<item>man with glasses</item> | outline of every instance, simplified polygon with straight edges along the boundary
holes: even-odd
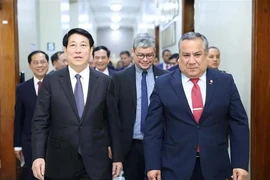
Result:
[[[31,138],[31,128],[32,120],[35,108],[36,101],[39,89],[41,85],[42,81],[48,70],[49,65],[48,60],[49,62],[49,57],[45,52],[41,51],[35,51],[30,53],[28,57],[28,64],[34,75],[34,77],[23,83],[17,86],[16,97],[15,115],[14,124],[14,148],[17,159],[21,161],[22,165],[24,161],[22,176],[22,180],[30,180],[35,179],[32,172],[31,168],[32,164]]]
[[[120,122],[122,128],[121,133],[121,140],[124,152],[125,158],[123,166],[124,170],[124,175],[126,180],[143,180],[145,176],[144,154],[143,150],[144,128],[144,123],[147,112],[149,102],[149,98],[153,90],[156,78],[161,75],[167,72],[153,65],[154,59],[156,54],[155,41],[154,37],[146,33],[141,33],[136,36],[133,42],[133,47],[131,50],[133,57],[135,63],[131,67],[117,73],[113,76],[109,92],[114,94],[115,100],[117,104],[118,110],[119,124]]]

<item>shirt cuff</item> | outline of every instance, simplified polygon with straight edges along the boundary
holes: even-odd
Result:
[[[22,149],[22,147],[14,147],[14,151],[21,151]]]

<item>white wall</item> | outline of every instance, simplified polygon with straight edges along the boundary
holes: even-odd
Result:
[[[19,0],[17,1],[18,19],[18,27],[19,49],[19,61],[20,71],[26,72],[25,73],[25,78],[26,80],[32,77],[32,71],[29,69],[27,57],[34,50],[39,49],[39,5],[38,1],[34,0]]]
[[[250,107],[251,85],[251,47],[252,13],[252,0],[232,0],[228,1],[222,0],[195,0],[195,31],[202,33],[208,38],[210,44],[218,47],[221,52],[221,62],[220,69],[227,71],[232,74],[241,96],[243,103],[248,115],[250,118]]]

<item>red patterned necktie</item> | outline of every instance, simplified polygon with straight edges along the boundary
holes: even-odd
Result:
[[[192,107],[193,115],[198,125],[203,109],[203,101],[201,91],[199,85],[197,84],[199,80],[199,78],[194,78],[196,79],[190,79],[193,83],[194,84],[192,90],[191,94],[192,100]],[[200,152],[200,147],[198,144],[197,151],[198,152]]]
[[[165,68],[166,68],[167,71],[169,69],[169,65],[167,63]]]
[[[191,94],[192,100],[192,109],[194,117],[197,123],[198,123],[202,113],[203,109],[203,101],[201,91],[199,85],[197,84],[199,80],[199,78],[194,78],[196,79],[190,79],[193,83],[194,84],[192,90]]]
[[[42,83],[40,80],[37,84],[38,84],[38,93],[39,93]]]

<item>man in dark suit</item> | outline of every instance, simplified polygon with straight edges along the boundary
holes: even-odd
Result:
[[[16,157],[20,160],[22,165],[24,163],[23,167],[22,176],[22,180],[30,180],[35,179],[31,170],[32,162],[31,136],[31,130],[32,120],[34,113],[38,92],[44,77],[48,71],[49,63],[48,64],[49,59],[48,55],[42,51],[34,51],[28,55],[28,64],[34,75],[32,78],[21,84],[17,85],[16,96],[15,116],[14,121],[14,148]]]
[[[118,71],[112,70],[114,69],[108,68],[108,67],[110,60],[110,52],[108,48],[104,46],[98,46],[94,48],[93,52],[93,56],[94,62],[96,66],[95,68],[96,70],[101,72],[107,75],[112,76]]]
[[[167,70],[173,66],[171,65],[169,59],[171,55],[171,51],[168,49],[164,49],[166,50],[163,50],[162,54],[163,62],[157,65],[157,67],[159,67],[161,69]]]
[[[44,179],[44,173],[46,178],[54,180],[58,179],[73,180],[97,180],[106,179],[109,171],[112,171],[114,177],[118,176],[121,171],[123,158],[120,137],[120,124],[115,116],[116,106],[114,98],[108,91],[110,81],[110,77],[88,67],[88,62],[93,49],[94,42],[92,36],[85,30],[80,28],[71,29],[63,38],[63,44],[65,53],[69,66],[45,77],[37,102],[35,113],[32,124],[32,138],[33,158],[34,160],[32,168],[35,176],[40,179]],[[109,136],[111,143],[113,162],[113,170],[108,170],[108,156]]]
[[[152,92],[156,78],[161,75],[167,72],[153,65],[155,54],[155,38],[146,33],[136,35],[133,44],[132,52],[135,64],[129,68],[119,72],[112,77],[112,82],[110,87],[110,91],[116,98],[118,113],[122,129],[121,130],[121,141],[124,151],[125,156],[124,167],[124,175],[126,180],[144,180],[145,175],[143,145],[144,131],[144,123],[147,112],[149,98]]]
[[[53,67],[54,65],[54,70],[53,70],[49,73],[52,73],[58,70],[66,67],[67,65],[67,61],[65,57],[65,55],[63,51],[59,51],[55,53],[51,56],[51,60]]]
[[[179,42],[179,65],[180,69],[174,71],[157,79],[151,98],[148,115],[146,120],[144,145],[146,162],[146,169],[149,180],[163,179],[184,180],[224,180],[233,176],[235,180],[247,180],[249,159],[249,134],[248,119],[232,76],[209,68],[207,68],[207,55],[208,41],[204,36],[198,33],[191,32],[183,35]],[[230,161],[227,148],[227,123],[229,121],[231,153],[231,161]]]

